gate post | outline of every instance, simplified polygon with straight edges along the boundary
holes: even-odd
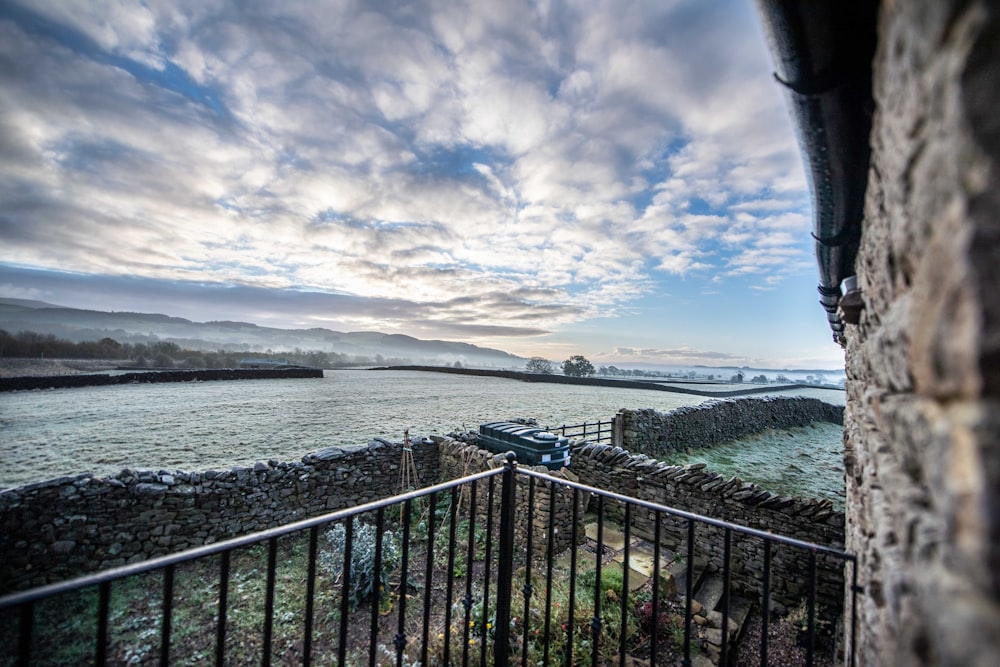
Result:
[[[510,648],[510,618],[513,589],[513,560],[515,509],[515,484],[516,454],[509,452],[502,477],[502,484],[498,566],[497,600],[494,642],[494,662],[497,667],[505,667],[509,666]]]

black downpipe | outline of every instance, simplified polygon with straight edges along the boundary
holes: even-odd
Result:
[[[837,312],[843,279],[853,276],[861,234],[870,157],[870,136],[873,105],[872,90],[872,61],[876,47],[877,0],[757,0],[758,11],[776,68],[775,77],[788,91],[788,104],[797,129],[813,200],[815,249],[819,271],[818,291],[836,342],[843,344],[844,323]]]

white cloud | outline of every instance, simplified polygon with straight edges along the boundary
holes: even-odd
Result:
[[[55,22],[71,26],[93,41],[104,50],[128,56],[154,66],[163,64],[149,48],[157,44],[156,31],[156,19],[149,7],[126,0],[108,0],[98,3],[81,0],[34,0],[31,5],[34,10]]]
[[[768,286],[809,262],[802,171],[781,98],[746,6],[706,9],[696,2],[433,2],[378,6],[358,0],[282,2],[251,7],[227,2],[46,1],[23,7],[90,40],[91,47],[12,22],[0,23],[0,122],[15,138],[0,146],[0,194],[8,211],[0,221],[0,262],[77,271],[315,290],[432,304],[436,317],[465,322],[487,311],[467,304],[528,288],[534,296],[503,312],[512,320],[568,323],[622,309],[672,276],[735,280],[754,277],[746,286]]]

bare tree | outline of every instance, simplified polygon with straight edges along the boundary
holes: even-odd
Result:
[[[563,362],[562,366],[564,375],[574,377],[586,377],[594,374],[595,370],[591,362],[581,355],[575,355]]]
[[[551,362],[541,357],[536,357],[531,358],[526,365],[526,372],[538,374],[551,374],[553,371],[553,366]]]

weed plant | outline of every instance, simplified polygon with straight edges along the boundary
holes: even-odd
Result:
[[[378,544],[377,530],[375,526],[363,523],[355,518],[352,528],[352,547],[350,564],[348,597],[351,611],[355,610],[363,602],[371,599],[376,590],[381,593],[388,591],[390,574],[399,567],[401,558],[399,541],[391,530],[382,533],[380,570],[376,572],[376,559]],[[347,532],[344,523],[339,523],[324,534],[328,547],[319,553],[319,566],[339,584],[344,574],[345,555]]]

